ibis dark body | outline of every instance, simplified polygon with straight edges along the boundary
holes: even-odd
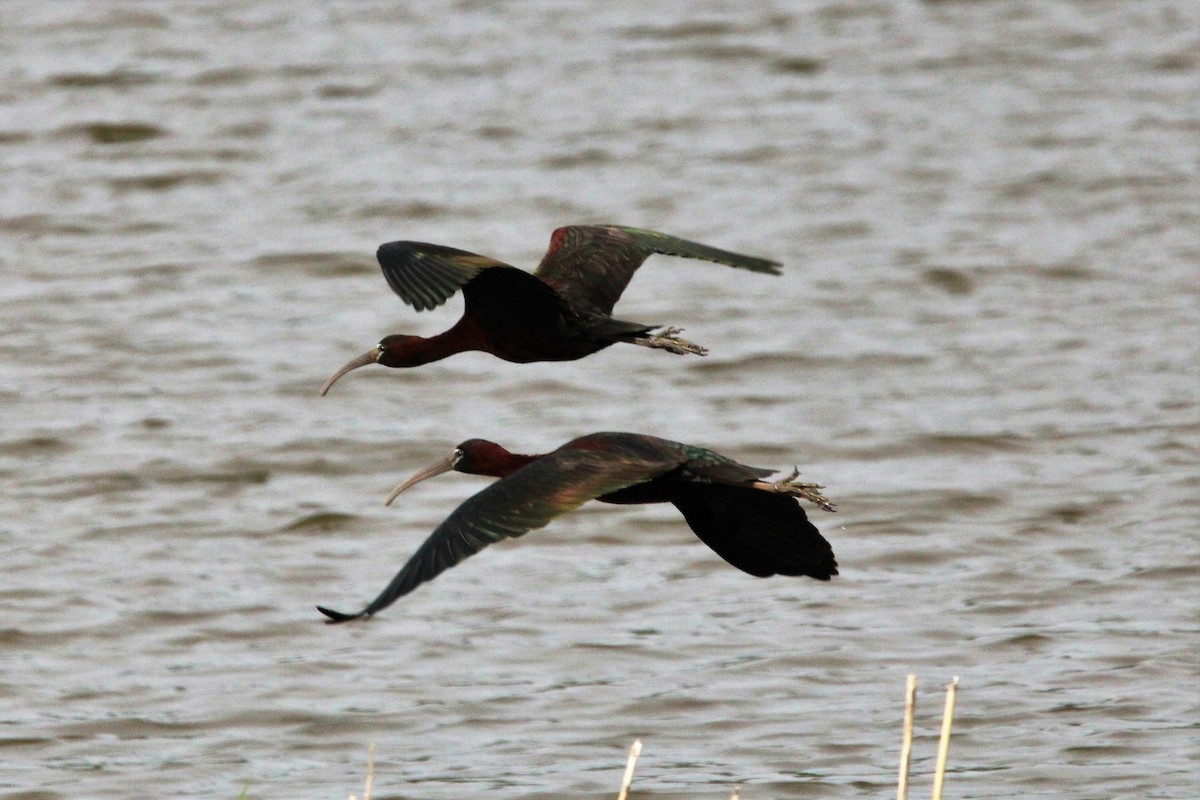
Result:
[[[791,477],[773,483],[763,480],[775,471],[744,465],[708,449],[645,435],[628,433],[596,433],[574,439],[548,455],[517,455],[494,443],[477,438],[461,443],[450,457],[413,476],[393,492],[393,497],[417,482],[449,470],[501,478],[460,505],[417,550],[382,593],[362,610],[352,615],[318,607],[333,623],[368,617],[492,543],[537,529],[592,499],[618,504],[673,503],[699,538],[730,564],[753,576],[806,576],[826,581],[839,572],[831,546],[807,518],[796,497],[805,497],[829,511],[834,509],[815,484],[796,483]]]
[[[639,267],[654,253],[711,261],[754,272],[780,274],[778,262],[731,252],[657,232],[615,225],[574,225],[554,230],[548,251],[532,274],[490,258],[443,245],[409,241],[388,242],[378,248],[377,257],[389,286],[406,303],[419,311],[435,309],[461,289],[464,299],[464,314],[452,328],[431,338],[399,334],[386,336],[376,347],[346,364],[327,381],[322,394],[346,372],[372,363],[401,368],[420,366],[465,351],[483,351],[513,363],[576,360],[617,343],[630,343],[680,354],[706,354],[705,348],[678,337],[676,327],[653,333],[664,326],[621,320],[611,316],[615,304]]]

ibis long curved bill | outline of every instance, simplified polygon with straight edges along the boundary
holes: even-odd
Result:
[[[456,450],[453,454],[414,474],[393,489],[384,502],[386,506],[390,506],[396,497],[417,483],[452,470],[462,456],[461,451]]]
[[[343,376],[349,372],[363,366],[376,363],[382,351],[380,347],[378,346],[373,349],[355,358],[344,365],[339,369],[325,382],[320,391],[320,396],[325,396],[334,383]]]

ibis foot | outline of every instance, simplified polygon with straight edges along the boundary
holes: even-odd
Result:
[[[795,480],[799,474],[798,470],[794,468],[792,473],[786,477],[773,482],[759,481],[755,483],[755,487],[767,491],[800,497],[812,502],[824,510],[830,512],[836,512],[835,505],[819,490],[825,488],[821,484],[800,482]]]
[[[703,356],[708,354],[708,349],[700,345],[685,339],[678,338],[678,334],[682,332],[681,328],[669,327],[656,334],[633,339],[631,343],[657,349],[663,349],[673,353],[682,355],[691,354]]]

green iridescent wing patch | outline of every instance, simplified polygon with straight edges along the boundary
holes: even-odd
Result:
[[[650,230],[615,225],[595,226],[579,226],[560,227],[552,234],[550,247],[534,274],[552,285],[561,293],[609,314],[636,271],[650,255],[655,253],[709,261],[737,268],[768,274],[781,274],[780,264],[770,260],[731,252]]]
[[[627,459],[613,458],[610,450],[572,448],[568,445],[539,459],[509,476],[492,484],[463,503],[429,536],[379,596],[358,614],[345,614],[324,608],[319,610],[336,622],[375,614],[424,583],[497,541],[516,537],[545,526],[554,519],[602,495],[649,480],[678,466],[683,457],[670,451]]]
[[[502,262],[487,257],[445,246],[418,242],[398,241],[384,244],[379,247],[377,257],[389,286],[406,303],[418,311],[431,310],[441,305],[482,270],[492,267],[509,267]]]

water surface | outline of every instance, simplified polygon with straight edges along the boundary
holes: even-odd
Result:
[[[250,797],[328,797],[359,793],[369,743],[378,745],[376,797],[580,798],[612,795],[633,737],[646,743],[635,786],[641,796],[781,798],[885,796],[893,791],[905,673],[920,675],[914,792],[926,790],[946,681],[961,679],[948,797],[1193,797],[1197,785],[1200,387],[1200,62],[1189,3],[694,3],[668,11],[639,4],[162,3],[11,4],[0,11],[0,266],[0,478],[0,547],[7,577],[0,589],[0,798]],[[672,508],[587,507],[522,540],[488,549],[362,626],[322,626],[315,603],[351,608],[373,597],[433,526],[486,481],[456,474],[421,486],[387,509],[381,500],[395,482],[472,435],[536,453],[592,430],[634,430],[690,442],[825,483],[839,513],[809,512],[836,548],[843,574],[831,583],[743,576],[698,543]],[[625,318],[680,325],[713,352],[704,360],[621,346],[572,364],[511,365],[474,353],[408,372],[364,368],[317,398],[324,377],[387,332],[433,333],[450,325],[461,304],[418,316],[388,292],[371,255],[382,240],[437,241],[533,268],[556,225],[587,220],[641,225],[784,261],[780,279],[656,256],[617,307]]]

